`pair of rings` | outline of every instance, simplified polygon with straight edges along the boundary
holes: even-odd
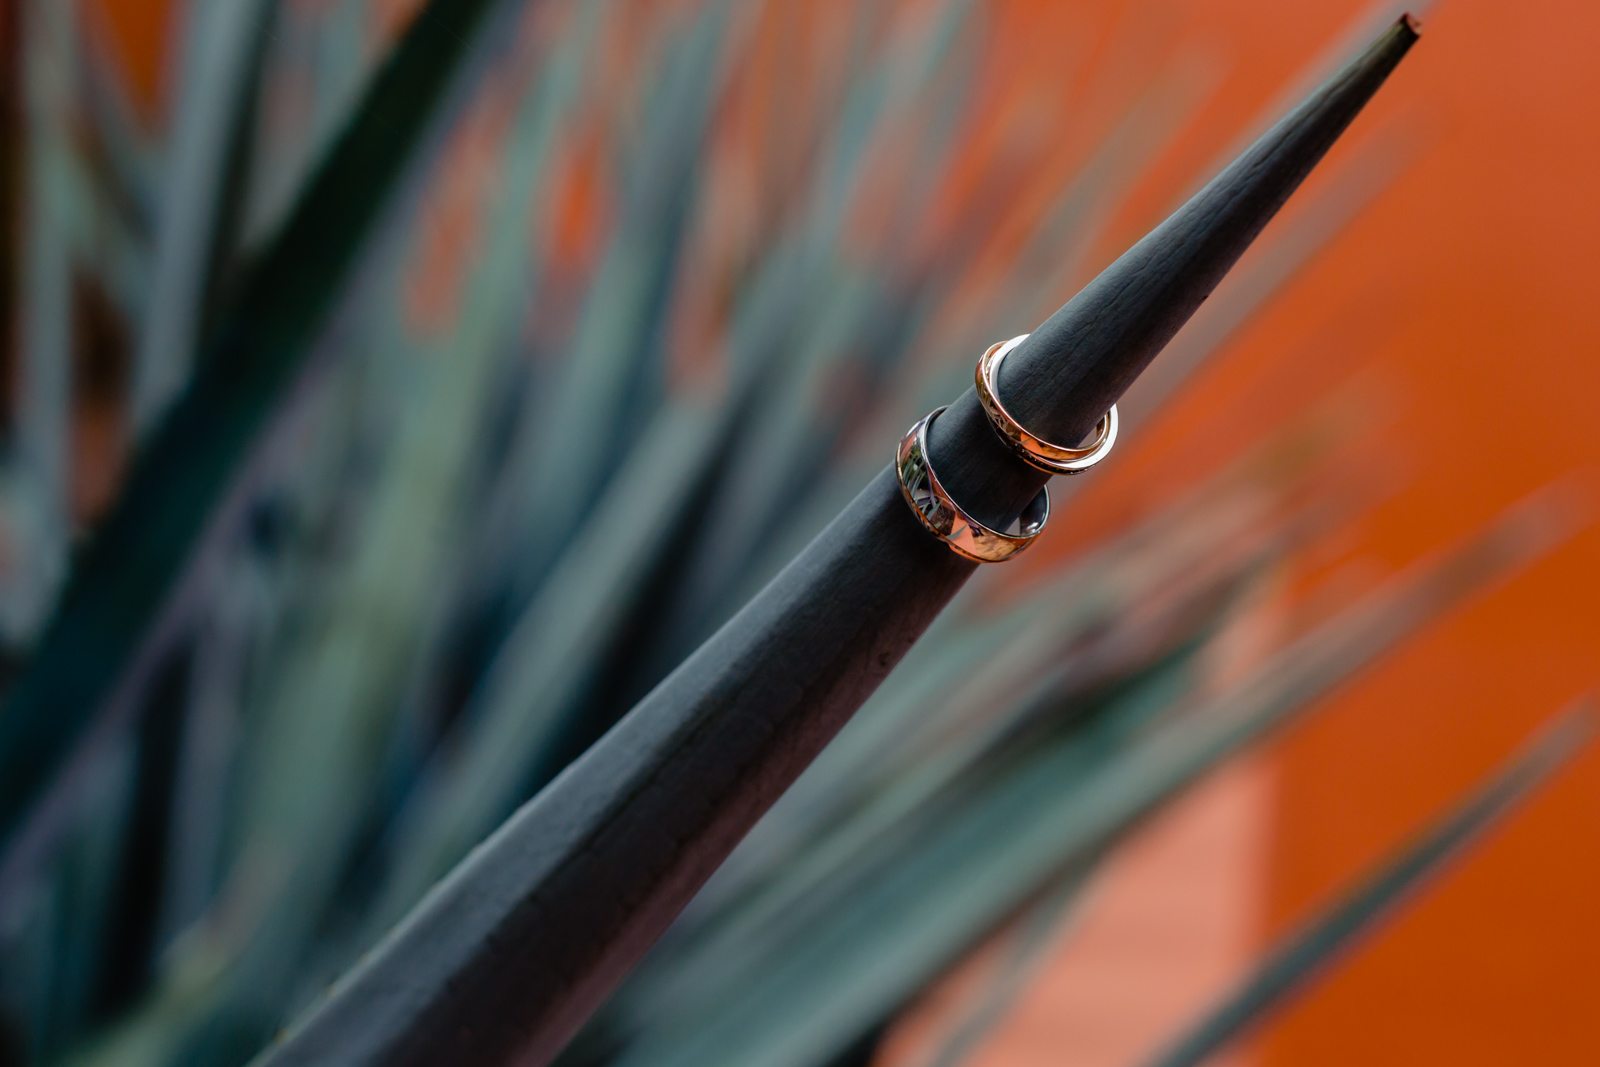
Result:
[[[1048,489],[1043,488],[1005,532],[991,529],[968,514],[946,493],[928,459],[927,428],[946,408],[941,406],[919,420],[900,441],[896,454],[896,468],[903,495],[925,528],[945,542],[958,555],[977,562],[1002,562],[1017,555],[1033,543],[1049,519]],[[1118,417],[1115,405],[1100,419],[1095,439],[1085,448],[1069,448],[1051,443],[1028,432],[1008,413],[998,397],[996,383],[1001,362],[1029,336],[1023,335],[993,345],[980,357],[975,370],[976,392],[994,430],[1020,459],[1049,474],[1078,474],[1102,460],[1117,441]]]

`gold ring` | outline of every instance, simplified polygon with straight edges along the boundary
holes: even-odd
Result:
[[[1099,420],[1096,439],[1087,448],[1066,448],[1043,440],[1026,431],[1005,409],[998,396],[996,383],[1000,366],[1006,355],[1030,336],[1026,334],[993,345],[980,357],[974,374],[977,394],[991,424],[1002,439],[1021,459],[1038,469],[1052,474],[1071,475],[1081,473],[1104,458],[1115,444],[1118,432],[1118,413],[1115,403]]]
[[[1015,532],[1004,533],[988,528],[962,510],[945,491],[933,470],[928,455],[926,436],[928,427],[947,407],[940,407],[923,417],[902,438],[896,453],[896,468],[903,496],[924,526],[960,556],[981,563],[999,563],[1014,557],[1031,545],[1046,524],[1049,514],[1048,492],[1043,487],[1012,525]]]

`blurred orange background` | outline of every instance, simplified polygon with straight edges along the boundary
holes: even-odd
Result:
[[[1569,0],[1536,7],[1488,0],[1446,0],[1423,13],[1424,38],[1345,140],[1397,128],[1418,143],[1419,157],[1139,439],[1125,442],[1119,477],[1099,482],[1078,502],[1074,521],[1084,536],[1206,474],[1343,382],[1360,378],[1394,401],[1373,477],[1400,477],[1402,488],[1326,543],[1319,565],[1330,573],[1371,560],[1390,570],[1477,528],[1530,491],[1566,476],[1592,498],[1599,447],[1595,248],[1600,247],[1600,102],[1593,75],[1600,6]],[[1500,588],[1434,626],[1242,768],[1227,771],[1149,829],[1106,879],[1083,921],[1111,934],[1121,922],[1135,933],[1164,905],[1140,905],[1164,888],[1191,934],[1230,908],[1258,949],[1459,795],[1542,721],[1596,683],[1600,533],[1591,526]],[[1248,1053],[1259,1064],[1600,1062],[1593,955],[1600,944],[1600,754],[1591,751],[1278,1018]],[[1096,253],[1104,263],[1160,215],[1289,88],[1292,78],[1372,6],[1351,0],[1001,0],[990,47],[1004,51],[1003,80],[990,87],[993,136],[1036,113],[1047,117],[1031,136],[1052,136],[1050,101],[1078,83],[1133,85],[1183,49],[1219,58],[1220,81]],[[1071,1013],[1051,1010],[1052,997],[1082,993],[1082,955],[1118,942],[1086,937],[1051,962],[973,1062],[996,1065],[1100,1062],[1092,1052],[1072,1057]],[[84,0],[97,6],[106,41],[152,123],[160,123],[167,0]],[[1135,1034],[1116,1048],[1152,1051],[1171,1019],[1157,987],[1182,952],[1104,979],[1127,1003],[1113,1023]],[[1207,968],[1197,1009],[1238,970]],[[1220,852],[1249,877],[1208,874]],[[1097,116],[1077,113],[1071,136],[1087,136]],[[1242,953],[1197,939],[1190,954]],[[1101,121],[1124,102],[1106,98]]]

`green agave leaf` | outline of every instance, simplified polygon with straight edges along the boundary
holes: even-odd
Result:
[[[881,1021],[997,923],[1002,921],[1043,882],[1072,866],[1049,842],[1071,786],[1167,711],[1191,684],[1191,663],[1184,657],[1148,677],[1098,715],[1089,731],[1047,746],[1033,759],[1016,761],[924,806],[861,867],[785,914],[763,936],[715,940],[674,983],[663,975],[653,983],[661,1003],[649,1005],[649,1026],[618,1060],[627,1065],[718,1061],[758,1064],[823,1063]]]
[[[1081,561],[1029,597],[993,604],[979,587],[952,607],[710,881],[674,928],[680,933],[732,905],[781,870],[787,895],[762,894],[768,913],[810,890],[799,873],[825,871],[871,847],[873,835],[915,809],[981,755],[1065,701],[1125,678],[1196,636],[1232,594],[1286,547],[1286,533],[1303,521],[1277,503],[1281,490],[1268,474],[1298,464],[1304,478],[1317,467],[1319,429],[1287,433]],[[803,854],[820,836],[816,854]]]
[[[663,673],[694,649],[724,619],[728,586],[746,574],[752,553],[783,526],[825,469],[832,447],[847,426],[846,418],[867,407],[878,376],[899,359],[908,308],[870,275],[829,263],[811,265],[807,294],[794,319],[795,329],[781,365],[767,367],[767,378],[708,513],[694,557],[687,562],[681,602],[673,605],[658,624],[669,647],[657,654]],[[851,381],[860,391],[855,404],[842,403],[836,392],[838,381]]]
[[[1269,227],[1252,251],[1118,404],[1127,427],[1149,420],[1249,320],[1270,302],[1344,227],[1398,176],[1413,157],[1392,139],[1379,137],[1362,143],[1316,187],[1303,192],[1304,201],[1292,214]],[[1181,128],[1181,110],[1152,90],[1125,121],[1086,162],[1079,177],[1063,194],[1046,229],[1058,240],[1076,246],[1086,215],[1111,215],[1113,194],[1143,165],[1148,153]],[[890,439],[934,403],[931,397],[962,389],[970,375],[972,354],[1031,314],[1031,308],[1048,300],[1066,281],[1042,267],[1015,270],[997,302],[1009,310],[987,317],[944,359],[951,371],[902,375],[895,392],[868,414],[877,429],[860,435],[863,440]],[[766,538],[715,608],[702,608],[705,618],[718,621],[743,602],[823,527],[883,460],[879,455],[837,457],[797,507],[789,500],[784,529]],[[1083,483],[1060,479],[1052,488],[1052,502],[1059,511]],[[1170,132],[1158,137],[1134,136],[1131,127],[1154,122]],[[914,347],[945,342],[912,336],[905,342]],[[1047,263],[1043,247],[1020,260]]]
[[[1055,742],[1030,741],[992,771],[922,807],[912,825],[880,846],[867,869],[856,867],[813,907],[791,908],[771,928],[721,944],[713,938],[684,958],[655,961],[631,1003],[625,986],[610,1023],[638,1040],[622,1048],[618,1061],[629,1065],[737,1062],[771,1067],[823,1063],[880,1023],[1058,872],[1083,868],[1143,817],[1221,760],[1277,725],[1489,578],[1525,560],[1545,543],[1535,521],[1518,514],[1450,556],[1390,586],[1296,641],[1231,690],[1175,715],[1170,712],[1190,689],[1183,658],[1137,682],[1081,733],[1068,732]]]
[[[67,1046],[95,1016],[102,985],[102,942],[107,925],[103,901],[117,890],[117,873],[124,848],[122,838],[135,771],[132,751],[109,752],[97,765],[90,814],[74,825],[52,877],[33,886],[27,897],[13,901],[0,920],[6,955],[0,970],[0,1002],[20,1024],[29,1062],[43,1062]]]
[[[786,301],[765,300],[759,285],[750,294],[751,312],[772,318],[732,339],[736,367],[760,366],[764,378],[732,459],[706,511],[703,528],[674,595],[653,625],[656,635],[632,691],[640,694],[686,656],[726,615],[728,589],[747,571],[750,557],[800,505],[829,464],[835,443],[871,406],[881,382],[902,357],[913,310],[906,282],[895,279],[906,271],[892,252],[881,252],[870,271],[851,263],[845,224],[867,175],[877,137],[908,119],[936,77],[948,72],[955,39],[973,20],[970,0],[943,3],[916,31],[895,35],[874,60],[851,64],[829,139],[811,162],[810,186],[797,183],[807,201],[796,209],[798,220],[769,251],[757,275],[786,274]],[[883,16],[879,8],[870,4],[852,13],[855,31]],[[895,209],[910,218],[932,190],[924,186],[920,197],[901,198]],[[945,162],[937,151],[920,161],[935,175]],[[955,123],[948,123],[940,147],[948,153]],[[851,382],[851,401],[842,403],[838,382]]]
[[[830,880],[877,851],[879,839],[892,835],[975,767],[1042,721],[1090,716],[1084,700],[1143,672],[1201,638],[1260,563],[1256,556],[1228,560],[1164,602],[1153,596],[1106,597],[1107,610],[1061,613],[1059,607],[1076,599],[1061,590],[1052,598],[1058,618],[1018,610],[1005,614],[1007,623],[1020,616],[1024,625],[982,637],[942,635],[879,703],[867,707],[840,743],[827,749],[815,774],[808,774],[764,822],[708,888],[689,921],[714,900],[733,913],[717,916],[717,936],[737,940],[825,888]],[[1142,605],[1138,623],[1120,625],[1109,605]],[[933,666],[944,661],[960,665],[954,672]]]
[[[1032,759],[1014,759],[1009,746],[981,745],[950,760],[932,759],[924,772],[912,772],[859,813],[786,864],[777,877],[688,933],[691,943],[668,955],[667,967],[643,979],[638,987],[654,1019],[692,1018],[731,996],[797,950],[809,932],[827,937],[836,917],[854,913],[857,900],[873,900],[891,882],[900,893],[943,877],[926,866],[929,853],[949,859],[944,835],[957,834],[965,848],[972,843],[960,828],[975,817],[988,829],[973,831],[984,837],[1000,824],[975,815],[993,802],[1011,809],[1003,794],[1012,787],[1025,788],[1031,799],[1012,798],[1019,804],[1039,802],[1041,781],[1023,787]],[[1192,680],[1193,641],[1155,664],[1143,667],[1110,698],[1079,695],[1069,713],[1059,716],[1074,723],[1054,748],[1071,751],[1054,769],[1073,777],[1163,716]],[[982,864],[989,851],[983,847],[969,857],[974,865]],[[958,890],[963,877],[957,874],[951,888]],[[989,856],[1004,865],[1006,856]]]
[[[505,149],[497,227],[475,268],[456,328],[435,339],[403,336],[401,292],[410,260],[398,258],[379,287],[371,336],[364,340],[394,395],[393,424],[346,562],[315,576],[317,608],[274,665],[274,681],[254,728],[235,787],[233,877],[264,881],[273,886],[250,929],[237,938],[217,980],[198,993],[181,976],[191,971],[181,944],[168,979],[120,1033],[132,1036],[151,1026],[168,1036],[153,1046],[172,1057],[186,1040],[203,1040],[207,1028],[264,1039],[281,1014],[307,958],[317,956],[316,936],[350,862],[371,805],[402,688],[461,537],[462,496],[481,449],[481,414],[491,403],[506,355],[501,324],[529,278],[526,214],[554,132],[576,97],[584,43],[595,19],[583,17],[573,40],[556,41],[556,55],[526,95]],[[139,1040],[112,1037],[107,1062],[141,1062],[122,1058]],[[191,941],[187,950],[217,955],[213,945]]]
[[[634,157],[622,215],[588,293],[575,336],[552,389],[535,401],[536,412],[519,425],[501,476],[513,495],[490,516],[493,525],[484,538],[479,582],[521,607],[577,524],[588,512],[622,459],[614,442],[627,439],[630,422],[648,416],[661,399],[660,336],[695,186],[701,145],[721,83],[727,4],[707,4],[666,62],[659,81],[649,93],[643,141]]]
[[[282,227],[317,163],[324,158],[362,103],[363,92],[395,43],[384,35],[396,29],[389,23],[409,5],[385,8],[368,0],[332,0],[311,5],[274,2],[268,36],[261,58],[261,108],[253,129],[245,131],[251,141],[240,224],[239,250],[247,255],[258,253]],[[286,99],[298,106],[282,107]]]
[[[48,611],[65,566],[70,522],[67,499],[71,356],[72,250],[83,227],[85,181],[65,132],[71,108],[71,79],[79,67],[71,11],[49,3],[25,5],[22,83],[26,105],[24,137],[27,148],[24,190],[30,209],[22,214],[20,263],[18,413],[15,462],[7,472],[7,520],[25,554],[6,592],[5,636],[13,642],[28,639]]]
[[[537,786],[554,774],[603,666],[639,609],[639,598],[702,492],[699,487],[724,455],[731,426],[742,416],[738,390],[717,409],[706,396],[671,397],[648,418],[587,518],[569,538],[494,655],[455,733],[423,772],[390,834],[391,867],[379,898],[363,926],[368,944]],[[682,182],[683,140],[695,143],[711,100],[705,80],[684,81],[683,69],[711,67],[723,14],[715,8],[702,17],[663,80],[689,99],[664,106],[670,119],[661,143],[672,147],[664,159],[646,154],[646,171],[664,169],[669,186]],[[592,414],[598,426],[614,416],[615,395],[576,370],[540,408],[555,400]],[[572,359],[611,364],[641,359],[652,329],[636,337],[585,340],[582,327]],[[538,541],[520,546],[523,554],[554,547],[559,533],[545,510],[553,484],[537,479],[517,487],[526,498],[518,506],[541,500]],[[664,197],[638,192],[656,205],[623,222],[659,235],[662,209],[672,216],[682,210],[677,193]],[[478,579],[496,570],[475,556],[468,561]],[[504,479],[516,486],[521,468],[514,461]],[[612,382],[620,387],[638,368]],[[498,585],[518,578],[501,572]],[[656,266],[672,262],[669,249]],[[510,571],[527,570],[519,559]],[[604,269],[596,285],[606,288]]]
[[[173,944],[189,927],[201,920],[214,899],[226,841],[229,803],[243,733],[248,673],[264,622],[278,606],[283,596],[268,565],[254,555],[220,576],[215,596],[197,630],[187,681],[187,703],[175,772],[171,784],[171,821],[153,942],[158,952]]]
[[[1563,716],[1493,773],[1471,793],[1295,931],[1284,938],[1238,988],[1170,1048],[1150,1061],[1152,1067],[1196,1067],[1313,983],[1341,956],[1351,952],[1382,923],[1475,844],[1592,739],[1595,729],[1594,713],[1587,706]]]
[[[717,419],[693,404],[670,401],[639,434],[637,452],[619,473],[510,634],[485,677],[461,733],[423,777],[398,828],[394,863],[383,897],[370,913],[369,941],[409,910],[427,889],[524,800],[540,779],[554,776],[553,751],[594,683],[631,613],[646,576],[658,563],[705,473],[727,441]]]
[[[202,307],[211,273],[215,234],[225,207],[227,166],[249,124],[245,108],[252,100],[259,53],[269,24],[271,0],[213,0],[195,4],[187,26],[183,71],[157,223],[152,274],[131,387],[131,416],[136,436],[147,432],[187,382],[202,320]]]
[[[116,504],[75,559],[61,605],[0,713],[0,842],[9,836],[33,795],[46,782],[109,690],[166,597],[214,507],[299,365],[373,222],[388,199],[489,4],[489,0],[434,0],[417,18],[366,92],[361,107],[310,181],[289,220],[256,265],[210,348],[210,355],[193,384],[139,454]]]
[[[625,156],[629,178],[620,215],[585,294],[573,337],[534,345],[557,350],[553,368],[533,371],[495,469],[476,525],[442,613],[443,634],[419,672],[412,699],[436,720],[448,720],[457,708],[440,708],[447,689],[468,690],[467,702],[481,708],[492,664],[506,657],[502,648],[533,610],[548,611],[551,594],[545,588],[567,550],[586,551],[572,539],[592,536],[592,510],[616,479],[653,462],[687,492],[696,462],[643,454],[641,430],[659,419],[654,434],[690,409],[700,411],[707,430],[729,416],[707,394],[665,399],[682,410],[663,417],[663,327],[677,272],[686,214],[693,200],[700,144],[720,85],[728,17],[722,4],[701,9],[686,28],[665,35],[663,55],[640,61],[641,72],[628,92],[638,94],[649,134]],[[654,533],[663,544],[677,526],[668,514],[679,504],[650,486],[648,510],[661,525]],[[710,432],[699,445],[672,439],[696,455],[723,435]],[[615,37],[627,18],[613,15],[603,30]],[[558,733],[568,725],[559,715],[548,723]],[[531,768],[539,759],[528,752],[518,755]],[[626,612],[615,619],[619,626],[633,618]],[[644,511],[628,521],[649,523]],[[591,52],[609,47],[602,37]]]

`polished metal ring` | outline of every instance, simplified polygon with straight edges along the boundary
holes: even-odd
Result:
[[[896,468],[903,495],[924,526],[960,556],[981,563],[999,563],[1014,557],[1033,543],[1048,521],[1049,501],[1047,490],[1042,488],[1012,525],[1010,532],[999,532],[983,525],[960,508],[943,488],[930,463],[927,446],[927,428],[947,407],[940,407],[923,417],[901,439],[896,455]]]
[[[1052,474],[1071,475],[1081,473],[1104,458],[1115,444],[1118,432],[1118,411],[1114,404],[1099,421],[1095,440],[1086,448],[1068,448],[1047,442],[1025,430],[1006,410],[998,398],[997,384],[999,369],[1005,357],[1030,335],[1025,334],[993,345],[980,357],[974,374],[977,394],[991,424],[1002,439],[1021,459],[1038,469]]]

